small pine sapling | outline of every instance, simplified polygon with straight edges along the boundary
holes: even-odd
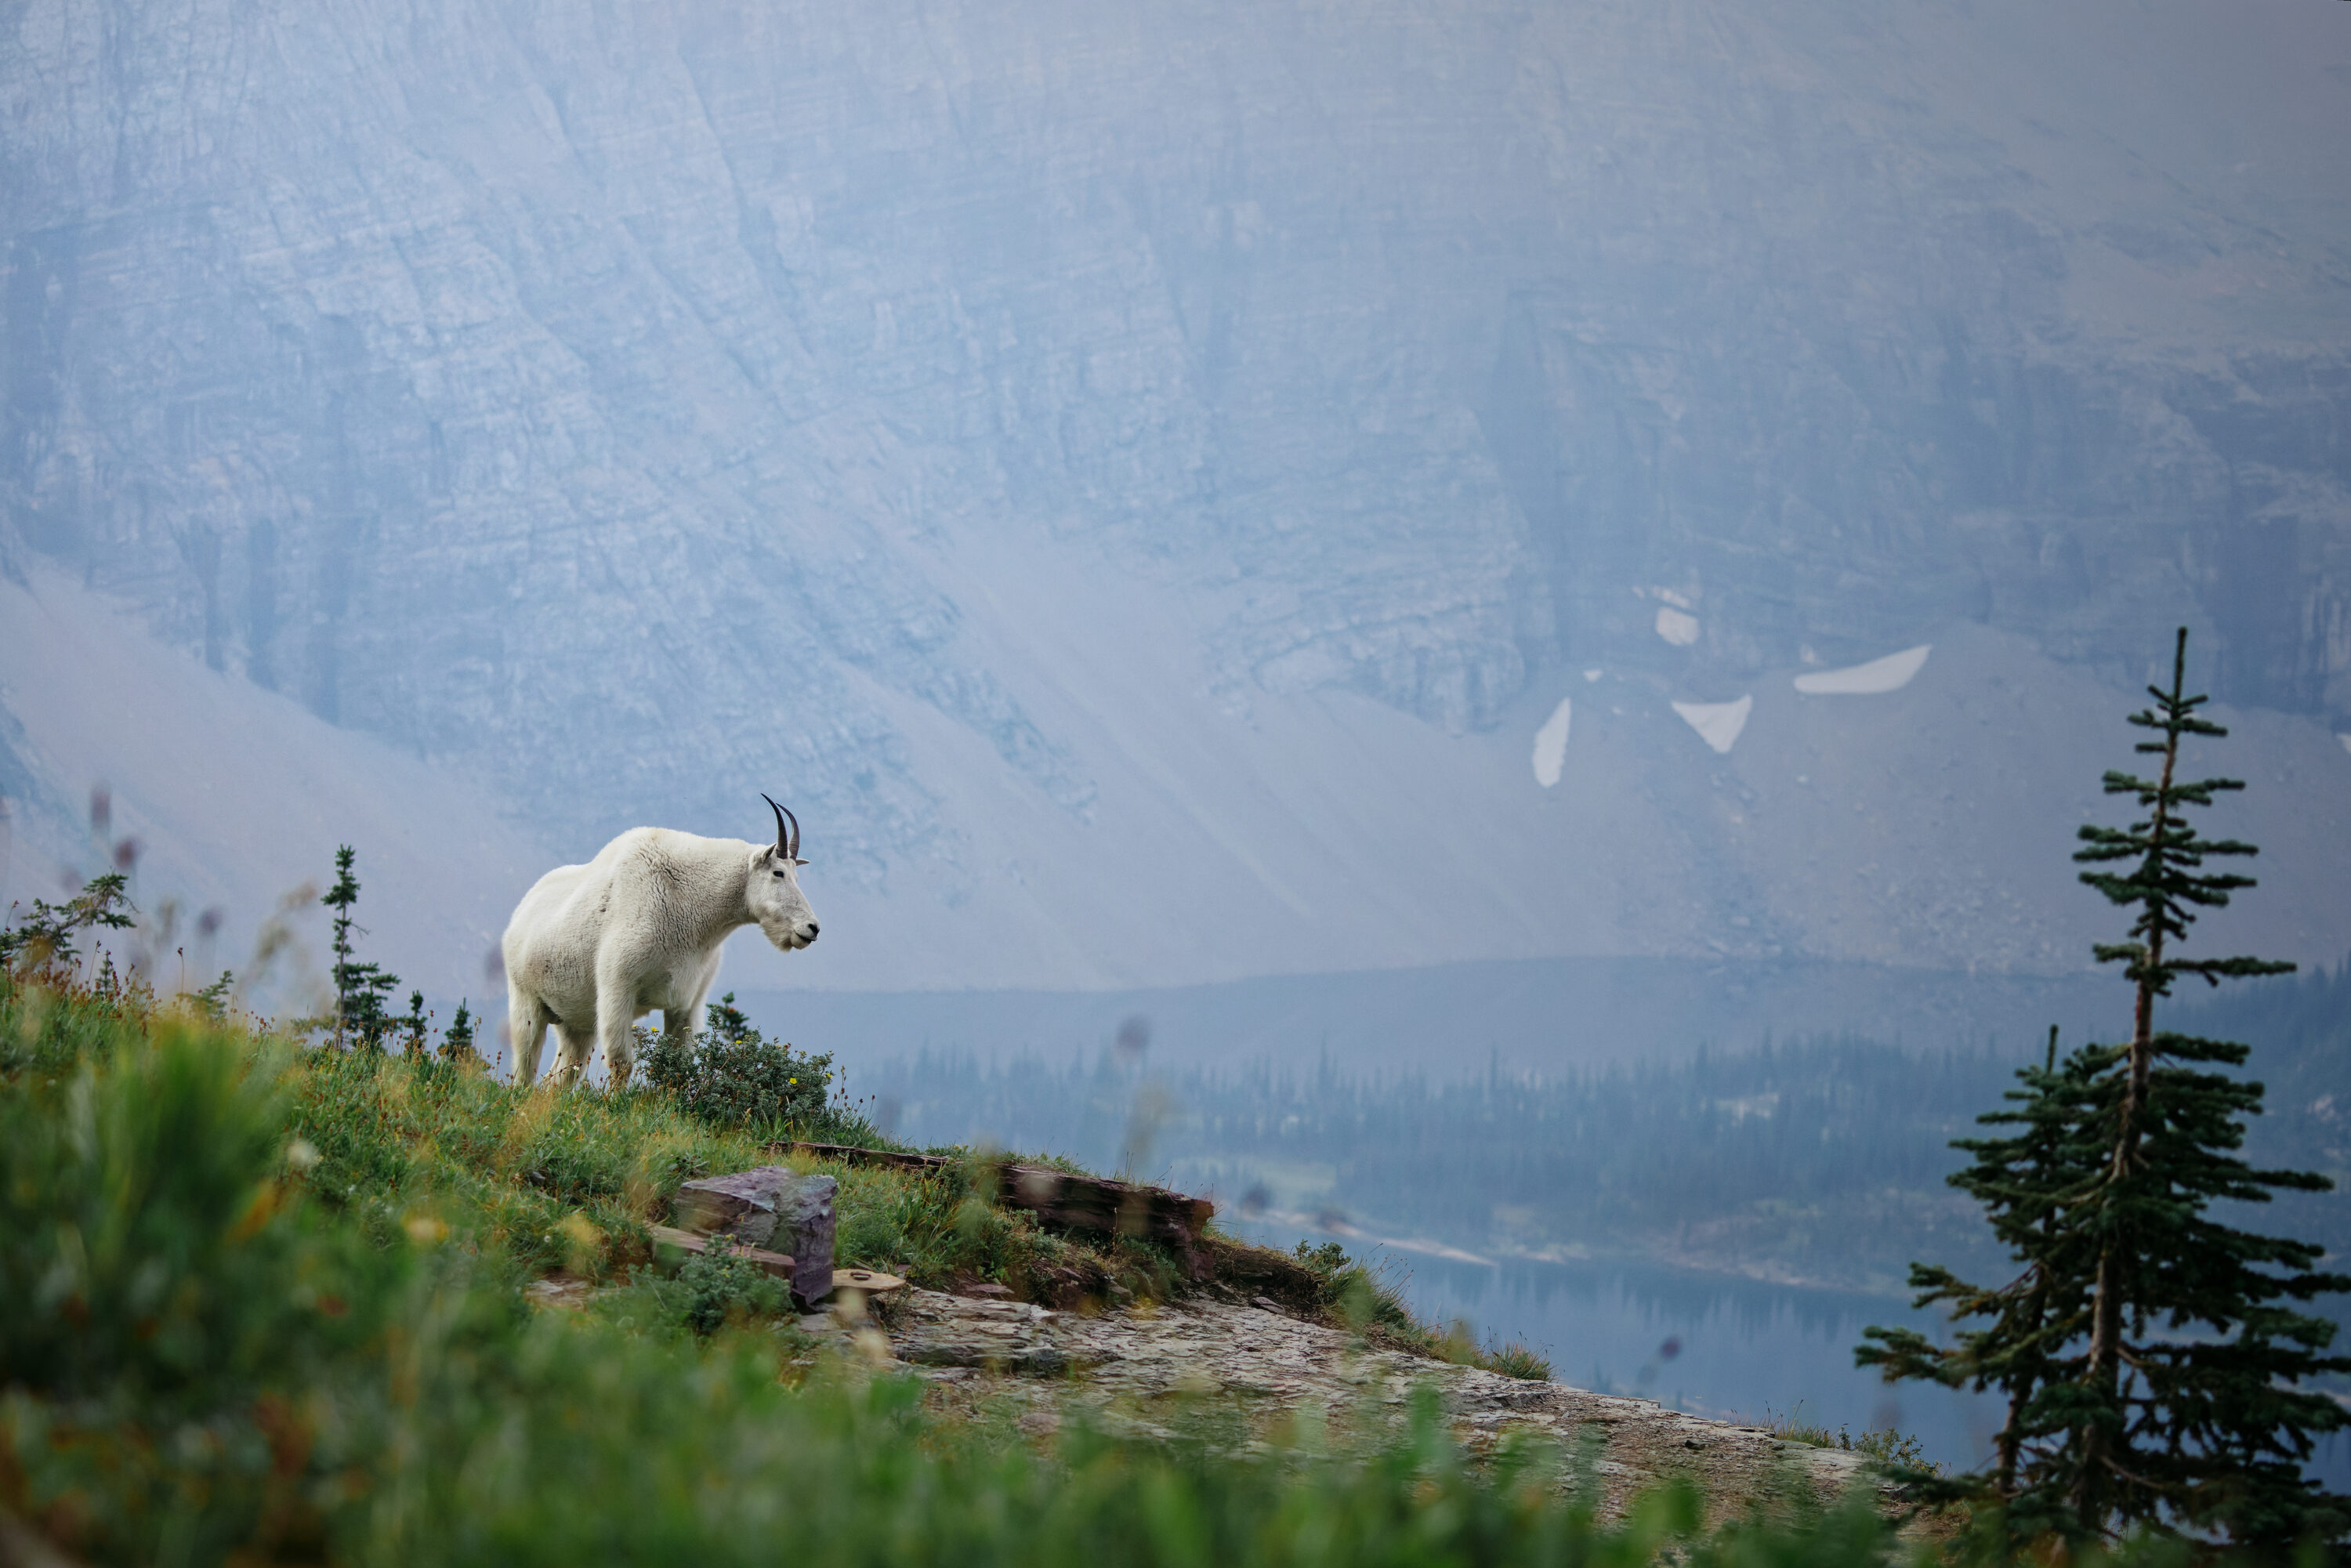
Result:
[[[2021,1087],[2005,1092],[2011,1107],[1979,1116],[1980,1124],[2017,1129],[2011,1135],[1955,1140],[1952,1146],[1974,1157],[1948,1180],[1981,1204],[1996,1238],[2023,1268],[1998,1288],[1973,1285],[1939,1266],[1913,1263],[1909,1279],[1919,1307],[1941,1304],[1955,1322],[1989,1319],[1987,1326],[1959,1329],[1954,1346],[1939,1346],[1914,1329],[1866,1328],[1855,1362],[1880,1369],[1888,1381],[1907,1378],[2000,1392],[2008,1408],[1988,1475],[1950,1476],[1922,1465],[1888,1464],[1917,1500],[1931,1504],[1996,1502],[2006,1549],[2045,1536],[2078,1537],[2072,1514],[2019,1481],[2039,1444],[2064,1437],[2071,1416],[2043,1397],[2063,1377],[2064,1352],[2087,1331],[2091,1269],[2085,1237],[2066,1223],[2067,1208],[2098,1175],[2101,1151],[2082,1127],[2093,1060],[2081,1052],[2060,1062],[2057,1029],[2051,1029],[2043,1063],[2018,1070]]]
[[[421,990],[413,990],[408,1013],[399,1020],[403,1036],[403,1051],[412,1058],[421,1060],[423,1056],[429,1023]]]
[[[321,902],[337,912],[332,925],[333,977],[336,988],[333,1042],[339,1050],[355,1044],[381,1051],[384,1036],[394,1021],[386,1009],[386,1000],[398,983],[398,977],[381,969],[379,965],[356,960],[354,935],[365,935],[352,915],[361,887],[354,873],[355,851],[345,844],[335,854],[336,882]]]
[[[475,1025],[468,1009],[467,1001],[463,998],[444,1037],[440,1054],[442,1061],[454,1063],[478,1060],[475,1043]]]
[[[193,1002],[200,1015],[209,1021],[216,1023],[224,1021],[226,1016],[229,997],[235,983],[234,971],[225,968],[216,979],[208,985],[190,994]]]

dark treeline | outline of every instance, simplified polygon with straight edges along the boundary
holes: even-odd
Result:
[[[1312,1070],[1155,1074],[1127,1052],[1053,1065],[1031,1058],[998,1066],[929,1052],[892,1063],[860,1084],[911,1138],[938,1144],[989,1140],[1216,1191],[1227,1208],[1345,1219],[1371,1234],[1440,1239],[1470,1249],[1624,1252],[1886,1289],[1898,1282],[1911,1258],[1928,1255],[1997,1269],[1976,1210],[1943,1182],[1962,1158],[1948,1145],[1999,1103],[2026,1056],[2017,1048],[1914,1052],[1851,1036],[1777,1042],[1737,1055],[1706,1051],[1679,1062],[1541,1077],[1504,1074],[1356,1077],[1332,1050]],[[2269,1113],[2251,1131],[2257,1160],[2345,1172],[2351,1090],[2351,967],[2248,987],[2244,998],[2206,1008],[2174,1008],[2174,1024],[2254,1041],[2250,1074],[2270,1083]],[[2282,1201],[2263,1221],[2351,1251],[2351,1203],[2329,1194]]]
[[[1328,1058],[1316,1071],[1191,1072],[1165,1082],[1110,1060],[1055,1067],[1030,1059],[995,1068],[927,1054],[899,1064],[878,1089],[897,1103],[903,1134],[929,1143],[990,1139],[1216,1190],[1226,1207],[1343,1219],[1373,1234],[1438,1239],[1462,1248],[1632,1251],[1743,1265],[1768,1257],[1790,1270],[1852,1282],[1899,1276],[1893,1244],[1967,1214],[1940,1184],[1957,1161],[1947,1146],[1999,1092],[2012,1065],[1981,1051],[1913,1056],[1855,1038],[1787,1042],[1733,1056],[1704,1054],[1680,1063],[1532,1079],[1492,1072],[1473,1081],[1351,1077]]]

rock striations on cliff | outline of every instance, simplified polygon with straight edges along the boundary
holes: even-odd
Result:
[[[2057,878],[1999,909],[1965,835],[1892,858],[1761,845],[1753,824],[1834,784],[1837,824],[1969,802],[1910,742],[1844,716],[1833,765],[1742,774],[1792,675],[1936,647],[1909,699],[1952,680],[1995,716],[1970,747],[1991,781],[2082,782],[2003,682],[2031,685],[2079,731],[2179,620],[2196,624],[2223,699],[2275,719],[2262,763],[2312,801],[2343,797],[2317,769],[2351,721],[2351,179],[2329,153],[2351,84],[2351,45],[2329,15],[2276,12],[2248,26],[2186,4],[2096,16],[2020,5],[1378,5],[1332,10],[698,5],[471,9],[195,3],[120,17],[78,0],[33,0],[0,23],[0,570],[53,607],[74,581],[130,615],[155,649],[278,702],[223,747],[287,745],[298,714],[427,762],[544,849],[499,848],[466,907],[510,899],[511,860],[576,858],[640,821],[736,833],[758,788],[789,793],[838,904],[808,977],[835,985],[1101,984],[1550,951],[1870,955],[1909,887],[1959,880],[1953,911],[1903,935],[2027,969],[2077,964]],[[9,646],[0,784],[47,854],[105,750],[24,693],[65,674],[22,638]],[[159,812],[171,765],[106,755],[127,810]],[[2284,915],[2314,956],[2335,956],[2341,902]],[[392,919],[439,960],[485,923]],[[256,846],[225,827],[189,855],[217,881]],[[1755,700],[1729,746],[1675,715]],[[2294,843],[2340,872],[2339,832]]]

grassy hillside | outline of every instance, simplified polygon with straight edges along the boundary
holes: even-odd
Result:
[[[646,1270],[645,1219],[688,1172],[753,1162],[755,1140],[694,1123],[649,1095],[524,1095],[464,1066],[305,1049],[257,1028],[214,1025],[125,994],[11,987],[0,999],[0,1522],[95,1560],[128,1562],[1642,1562],[1689,1522],[1687,1499],[1661,1497],[1627,1525],[1604,1526],[1549,1481],[1553,1458],[1519,1449],[1474,1467],[1455,1449],[1432,1407],[1384,1447],[1332,1454],[1303,1434],[1255,1460],[1200,1442],[1143,1449],[1075,1430],[1048,1451],[1001,1430],[920,1419],[919,1384],[814,1356],[773,1301],[747,1291],[707,1312],[714,1283]],[[931,1278],[1035,1276],[1084,1246],[957,1190],[960,1177],[841,1171],[842,1256]],[[585,1313],[535,1312],[518,1287],[553,1266],[611,1282]],[[1808,1560],[1876,1561],[1883,1532],[1859,1515],[1807,1540]],[[1125,1241],[1092,1255],[1140,1292],[1155,1282],[1148,1249]],[[1786,1555],[1790,1542],[1753,1531],[1702,1552]]]

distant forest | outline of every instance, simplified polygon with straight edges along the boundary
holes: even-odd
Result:
[[[1977,1209],[1943,1184],[1961,1158],[1948,1145],[1999,1103],[2023,1056],[1985,1050],[1919,1052],[1849,1036],[1782,1041],[1741,1054],[1704,1053],[1674,1064],[1535,1078],[1497,1072],[1465,1080],[1435,1040],[1426,1074],[1366,1079],[1342,1071],[1332,1052],[1316,1071],[1155,1073],[1134,1044],[1089,1061],[982,1065],[967,1057],[925,1054],[897,1061],[851,1086],[904,1135],[929,1145],[976,1142],[1056,1153],[1217,1196],[1222,1207],[1493,1253],[1620,1255],[1882,1291],[1899,1289],[1909,1260],[1922,1257],[1989,1276],[1998,1271]],[[2201,1005],[2182,998],[2158,1023],[2253,1045],[2248,1075],[2268,1084],[2268,1111],[2250,1130],[2256,1163],[2351,1176],[2351,963],[2333,970],[2246,985]],[[2351,1197],[2339,1193],[2283,1199],[2244,1219],[2351,1253]],[[2127,993],[2116,985],[2117,1030],[2126,1024]]]

